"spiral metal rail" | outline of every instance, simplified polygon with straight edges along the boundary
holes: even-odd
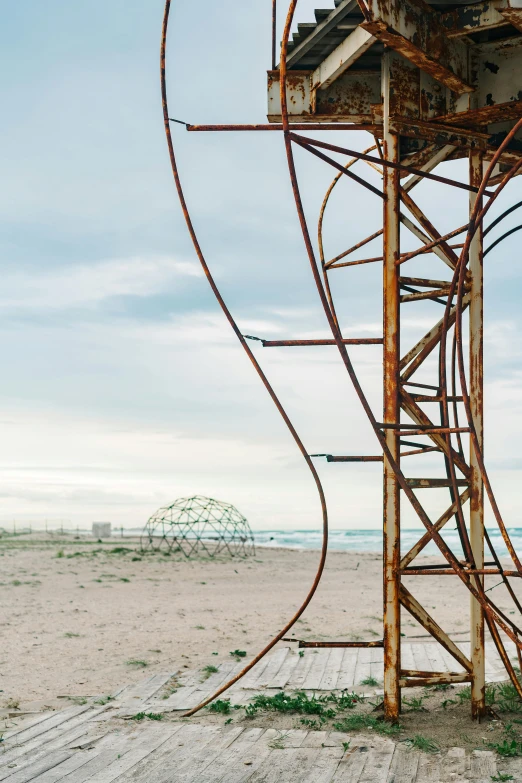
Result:
[[[420,575],[422,571],[408,566],[430,541],[435,543],[444,559],[444,565],[431,569],[430,574],[456,574],[482,611],[490,633],[517,693],[522,699],[522,688],[506,649],[505,636],[515,644],[522,669],[522,630],[518,624],[500,608],[484,588],[484,575],[498,573],[520,615],[522,608],[510,580],[522,576],[522,565],[509,536],[485,466],[480,433],[468,387],[464,349],[463,314],[469,304],[469,279],[470,249],[478,236],[485,236],[521,205],[522,201],[507,209],[486,228],[482,227],[490,209],[522,167],[520,158],[500,177],[495,173],[495,191],[490,191],[495,169],[516,133],[522,128],[522,118],[516,123],[493,154],[486,170],[470,186],[391,161],[378,141],[362,153],[296,134],[303,127],[290,122],[287,101],[287,61],[289,41],[297,0],[291,0],[284,28],[279,69],[282,128],[290,177],[305,247],[319,299],[333,340],[261,342],[265,345],[334,345],[374,433],[382,457],[334,457],[330,455],[309,455],[272,387],[226,305],[211,274],[194,229],[186,203],[175,158],[169,118],[165,72],[166,41],[171,1],[166,0],[161,45],[161,77],[164,123],[173,174],[182,209],[198,258],[218,303],[300,450],[316,485],[322,509],[323,544],[317,572],[305,600],[286,625],[242,671],[210,697],[187,714],[192,715],[222,693],[252,668],[291,628],[311,601],[323,573],[328,543],[328,517],[324,492],[311,456],[327,456],[328,461],[383,461],[427,532],[400,562],[401,574]],[[368,189],[386,202],[386,195],[350,170],[358,161],[364,161],[389,179],[405,169],[419,180],[425,177],[472,192],[474,203],[468,223],[442,236],[414,203],[406,187],[400,188],[400,198],[425,231],[420,249],[400,255],[396,263],[401,265],[424,252],[438,251],[451,261],[452,280],[426,292],[418,292],[419,283],[400,284],[407,301],[426,298],[444,304],[444,315],[432,339],[413,352],[413,361],[401,379],[405,408],[416,424],[378,422],[356,373],[348,350],[351,343],[380,343],[384,341],[344,339],[336,312],[329,276],[334,269],[383,260],[383,256],[346,262],[348,255],[383,234],[383,228],[329,261],[325,258],[323,229],[324,215],[336,185],[344,175]],[[469,488],[461,493],[458,471],[469,478],[470,469],[464,459],[462,436],[468,434],[477,469],[513,567],[504,567],[486,530],[483,534],[492,559],[491,568],[477,563],[464,512],[464,503],[470,498]],[[434,452],[442,455],[446,477],[438,486],[448,486],[452,504],[434,524],[414,491],[415,483],[406,478],[398,458]],[[303,207],[294,158],[294,146],[304,149],[339,171],[326,194],[319,214],[318,233],[319,259],[316,254]],[[471,665],[433,620],[427,616],[401,584],[400,601],[463,666],[472,679]],[[438,352],[437,382],[430,385],[410,382],[411,375],[436,348]],[[418,406],[421,396],[403,389],[406,385],[436,392],[426,399],[438,402],[441,424],[434,424]],[[449,520],[454,518],[465,560],[461,560],[439,532]],[[413,435],[430,437],[431,445],[411,443],[403,439]],[[487,248],[485,255],[522,226],[507,231]],[[342,165],[324,153],[348,154],[349,161]],[[414,447],[411,451],[398,454],[389,435],[398,443]],[[463,243],[454,247],[448,242],[463,233]],[[457,402],[463,402],[465,421],[460,422]],[[243,130],[270,129],[263,126],[242,126]],[[368,10],[361,0],[360,6],[366,19]],[[400,213],[399,219],[408,227],[408,219]],[[273,5],[273,28],[275,32],[275,1]],[[359,646],[340,642],[335,646]],[[316,127],[309,123],[307,131]]]

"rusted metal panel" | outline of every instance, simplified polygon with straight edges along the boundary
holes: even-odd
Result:
[[[485,31],[505,26],[508,22],[502,11],[509,11],[510,3],[506,0],[484,0],[484,2],[458,6],[454,9],[442,15],[441,23],[448,37],[461,37],[472,33]]]
[[[395,116],[391,120],[391,127],[402,135],[424,141],[429,141],[441,146],[447,145],[485,150],[488,146],[489,135],[484,133],[459,127],[453,127],[449,124],[434,122],[429,123],[418,120],[412,120]]]
[[[380,101],[380,74],[373,72],[346,71],[325,90],[312,90],[313,71],[289,71],[287,78],[288,113],[292,118],[310,122],[329,121],[364,123],[372,124],[372,106]],[[281,122],[281,113],[279,78],[279,71],[268,71],[268,122]]]
[[[426,3],[415,0],[369,0],[370,20],[363,22],[361,26],[387,46],[397,51],[421,69],[458,94],[473,91],[469,73],[468,50],[465,42],[448,38],[436,12]]]

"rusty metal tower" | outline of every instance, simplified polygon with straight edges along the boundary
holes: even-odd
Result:
[[[484,589],[484,576],[498,574],[519,613],[522,609],[509,579],[522,576],[522,565],[510,540],[483,462],[483,256],[520,225],[501,236],[484,252],[484,236],[522,203],[509,207],[487,226],[488,210],[522,168],[522,0],[488,0],[468,3],[413,0],[336,0],[334,9],[315,11],[316,23],[300,25],[290,41],[297,0],[291,0],[282,37],[280,63],[277,55],[276,4],[273,0],[272,67],[268,73],[268,125],[186,126],[188,131],[281,131],[286,146],[288,166],[305,245],[321,305],[332,334],[331,340],[262,341],[265,347],[334,344],[375,433],[375,456],[326,455],[329,462],[383,462],[383,527],[384,629],[382,642],[300,642],[301,646],[384,646],[384,710],[388,720],[399,717],[402,687],[447,682],[471,682],[473,718],[485,715],[485,625],[521,698],[522,689],[505,646],[506,638],[515,643],[521,663],[521,630]],[[346,339],[342,335],[334,300],[336,270],[369,263],[383,265],[383,339]],[[323,220],[333,189],[343,175],[372,192],[382,211],[382,226],[330,260],[324,253]],[[316,481],[322,504],[325,541],[316,579],[301,609],[245,671],[284,636],[309,603],[321,576],[327,544],[326,504],[317,472],[309,455],[215,285],[192,226],[181,187],[172,144],[165,83],[165,42],[170,1],[167,0],[162,45],[162,77],[165,126],[177,189],[198,256],[221,307],[290,430]],[[459,578],[470,593],[470,656],[464,653],[402,582],[411,577]],[[456,659],[456,671],[435,673],[409,668],[401,663],[400,607],[404,608]],[[304,214],[293,151],[297,145],[337,171],[319,212],[317,249]],[[442,234],[410,193],[423,180],[437,181],[466,199],[468,221]],[[373,412],[352,365],[350,344],[383,344],[383,413]],[[440,317],[415,345],[401,345],[401,319],[410,302],[440,303]],[[401,503],[409,503],[426,530],[409,552],[400,553]],[[484,524],[485,494],[512,561],[510,568],[500,562]],[[439,163],[462,158],[468,161],[467,183],[434,174]],[[416,566],[415,559],[431,541],[437,545],[443,562],[434,566]],[[373,143],[362,153],[345,142],[353,130],[367,130]],[[462,551],[454,552],[444,537],[443,527],[455,519]],[[380,188],[352,169],[357,163],[367,164],[383,175]],[[426,511],[424,497],[431,490],[443,499],[435,519]],[[422,474],[422,459],[427,454],[439,460],[438,478]],[[383,250],[374,257],[355,257],[368,243],[381,240]],[[417,249],[406,252],[400,248],[404,231],[416,238]],[[334,144],[313,137],[313,131],[336,131]],[[410,465],[421,476],[410,479]],[[422,259],[422,276],[414,265]]]

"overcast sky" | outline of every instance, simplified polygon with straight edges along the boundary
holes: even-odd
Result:
[[[205,494],[236,504],[256,528],[319,528],[319,506],[313,483],[284,426],[215,303],[189,241],[172,182],[162,124],[158,74],[158,50],[163,0],[91,0],[87,3],[31,0],[4,8],[0,54],[3,75],[1,229],[3,269],[0,296],[1,414],[0,523],[65,519],[75,526],[101,519],[133,527],[141,525],[156,508],[184,495]],[[280,134],[190,134],[175,126],[175,143],[188,199],[206,256],[243,331],[266,338],[329,337],[327,325],[317,302],[292,199]],[[174,0],[168,62],[171,115],[189,122],[264,122],[266,99],[266,70],[270,63],[270,2],[179,3]],[[519,525],[521,462],[517,441],[522,433],[519,240],[516,236],[487,258],[487,456],[508,524]],[[255,350],[311,453],[374,453],[375,442],[333,348]],[[333,527],[379,528],[381,481],[379,466],[320,465],[329,498]],[[380,269],[372,265],[337,272],[334,282],[345,336],[377,337],[382,333]],[[381,205],[372,194],[343,182],[327,219],[328,253],[334,255],[381,226]],[[465,221],[466,196],[423,184],[415,193],[441,231]],[[297,158],[313,233],[319,204],[333,172],[301,151]],[[381,348],[353,348],[352,355],[376,412],[381,408]],[[411,305],[404,323],[403,345],[412,344],[440,315],[440,305]],[[296,19],[311,22],[313,2],[301,0]],[[497,212],[518,198],[520,181],[514,181]],[[441,169],[454,177],[466,177],[466,165],[456,162]],[[361,149],[372,142],[363,134],[350,134],[349,143]],[[444,277],[446,267],[433,260],[431,270]]]

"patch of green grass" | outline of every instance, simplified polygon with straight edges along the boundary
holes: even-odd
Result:
[[[497,775],[493,776],[491,776],[491,781],[500,783],[509,781],[513,781],[514,779],[512,775],[503,773],[498,773]]]
[[[301,718],[300,723],[305,726],[311,730],[321,730],[325,721],[325,718],[313,719]]]
[[[138,659],[131,659],[126,661],[126,665],[130,666],[134,666],[140,668],[144,668],[148,666],[149,665],[147,661]]]
[[[120,581],[126,583],[130,583],[131,580],[128,578],[124,577],[120,577],[119,580]]]
[[[522,756],[522,743],[514,739],[510,740],[504,739],[502,743],[488,743],[488,747],[497,752],[497,754],[503,757],[515,757]]]
[[[362,680],[360,684],[363,685],[372,686],[376,686],[380,684],[378,680],[374,677],[370,675],[363,680]]]
[[[354,708],[359,703],[363,701],[362,697],[357,694],[345,691],[341,695],[327,694],[317,696],[313,693],[310,697],[306,692],[298,692],[292,695],[281,692],[271,696],[260,694],[254,696],[246,710],[247,717],[252,717],[259,710],[271,711],[283,713],[294,713],[317,716],[326,719],[334,718],[341,711]]]
[[[437,753],[440,749],[436,742],[422,735],[418,734],[408,740],[408,744],[413,748],[420,750],[427,753]]]
[[[442,701],[442,707],[445,711],[449,705],[458,703],[453,699],[447,699]]]
[[[121,546],[120,547],[116,547],[110,550],[108,554],[126,554],[130,552],[134,552],[134,550],[130,548]]]
[[[238,659],[246,657],[247,653],[248,652],[241,650],[237,649],[233,651],[230,651],[230,655],[235,658]]]
[[[141,561],[143,559],[140,557],[132,557],[131,560],[133,562]]]
[[[154,713],[150,712],[148,713],[140,712],[130,718],[130,720],[134,720],[139,721],[143,720],[146,718],[155,721],[159,721],[163,720],[164,716],[162,713]]]
[[[217,667],[213,665],[208,665],[204,667],[202,671],[204,676],[204,679],[208,679],[211,675],[216,673],[219,671],[218,667]]]
[[[55,557],[58,558],[63,558],[64,556],[64,551],[65,550],[61,549],[57,551]]]
[[[230,699],[226,700],[217,700],[211,703],[209,707],[209,711],[212,712],[227,715],[230,713],[231,709]]]
[[[80,634],[71,632],[67,632],[63,634],[65,638],[76,638],[80,637]]]
[[[457,695],[459,699],[461,704],[465,702],[466,701],[470,701],[471,699],[471,686],[466,686],[461,688],[457,691]]]
[[[195,629],[200,630],[204,630],[205,628],[205,626],[201,625],[197,625],[196,624]]]
[[[422,711],[426,711],[426,709],[423,705],[424,697],[413,697],[410,699],[403,698],[401,703],[409,707],[412,711],[417,712]]]
[[[398,734],[402,728],[400,724],[394,724],[383,721],[380,721],[373,716],[365,714],[353,714],[345,717],[340,721],[333,724],[334,730],[342,732],[362,731],[369,729],[373,730],[377,733],[384,735],[391,736]]]
[[[96,704],[100,705],[104,705],[114,700],[116,698],[115,697],[111,695],[106,695],[108,696],[102,697],[94,702]]]

